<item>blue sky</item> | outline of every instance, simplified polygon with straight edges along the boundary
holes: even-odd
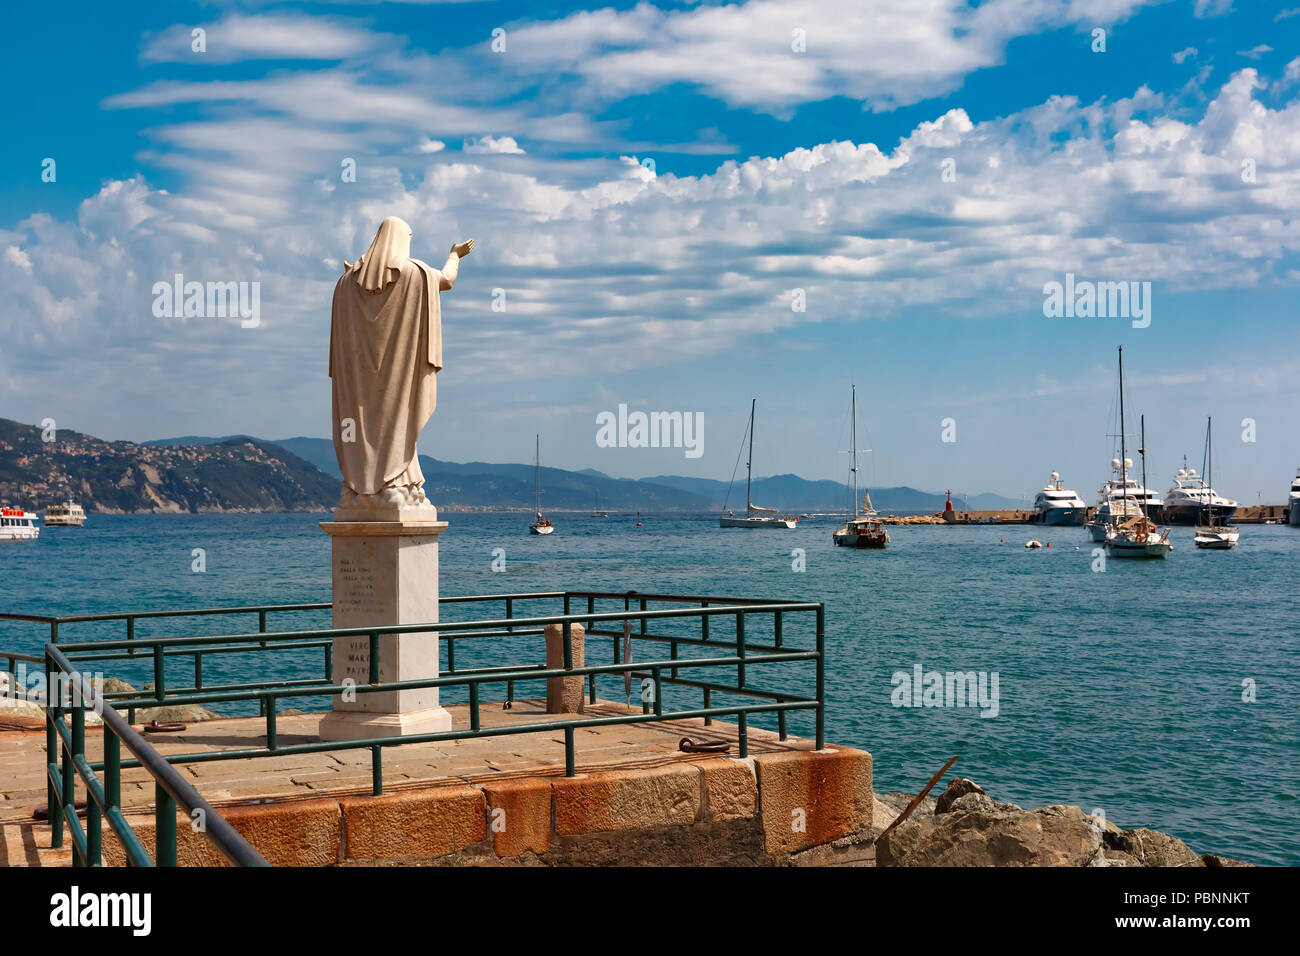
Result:
[[[1198,463],[1207,414],[1217,421],[1216,486],[1244,502],[1280,500],[1300,458],[1300,326],[1300,4],[1024,0],[813,3],[511,4],[486,3],[139,3],[123,11],[74,3],[57,22],[31,5],[9,11],[10,36],[27,38],[0,62],[7,147],[0,156],[0,415],[134,440],[189,433],[329,434],[326,359],[331,284],[389,213],[412,222],[415,254],[439,265],[451,242],[474,235],[478,245],[443,304],[446,365],[421,451],[452,460],[525,460],[539,431],[547,463],[624,475],[730,475],[752,395],[759,399],[755,470],[843,478],[849,384],[856,381],[874,483],[1029,494],[1055,469],[1089,498],[1106,474],[1116,345],[1125,345],[1132,415],[1147,414],[1152,484],[1164,487],[1185,453]],[[706,453],[596,447],[595,415],[618,407],[704,412]],[[262,323],[155,317],[150,287],[179,271],[198,281],[260,281]],[[1151,282],[1152,320],[1044,317],[1042,286],[1070,272],[1085,280]],[[957,442],[940,441],[944,418],[955,419]],[[343,159],[356,160],[357,182],[341,181]],[[1255,420],[1256,442],[1240,441],[1244,418]],[[41,181],[45,157],[57,161],[55,182]],[[206,50],[191,50],[192,29],[205,30]],[[493,289],[505,289],[506,311],[493,311]],[[806,311],[791,310],[793,289],[805,293]]]

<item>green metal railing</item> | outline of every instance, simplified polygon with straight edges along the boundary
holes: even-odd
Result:
[[[824,747],[824,608],[822,604],[625,592],[569,591],[486,595],[442,598],[442,605],[503,603],[505,617],[396,626],[267,631],[267,615],[328,609],[328,603],[47,617],[0,614],[0,619],[41,622],[51,629],[44,662],[51,687],[60,676],[77,684],[92,667],[133,658],[152,665],[154,681],[151,691],[104,694],[105,746],[103,761],[86,761],[84,746],[84,705],[48,707],[49,801],[54,846],[61,846],[65,822],[73,836],[77,860],[96,866],[100,861],[99,824],[108,818],[134,864],[148,860],[136,839],[124,836],[118,789],[122,769],[144,767],[156,781],[157,863],[175,864],[175,806],[204,812],[210,840],[234,863],[242,848],[221,843],[213,833],[235,832],[177,775],[172,765],[367,748],[371,754],[373,794],[383,793],[383,750],[408,744],[563,731],[566,775],[576,774],[575,732],[580,728],[701,718],[707,724],[720,717],[736,718],[739,756],[748,756],[750,717],[774,714],[780,739],[786,739],[790,712],[813,711],[817,749]],[[466,691],[470,726],[442,732],[341,741],[282,744],[276,729],[280,701],[329,695],[380,693],[424,688]],[[265,722],[265,746],[160,755],[117,711],[125,708],[133,719],[137,708],[255,701]],[[561,720],[537,720],[487,727],[480,721],[484,689],[502,688],[507,703],[514,701],[516,685],[559,677],[585,677],[590,702],[596,703],[598,678],[630,676],[653,693],[641,695],[641,713],[587,715]],[[202,661],[206,655],[258,653],[307,648],[322,649],[323,676],[204,685]],[[540,635],[552,623],[562,626],[563,667],[523,664],[457,668],[456,644]],[[379,675],[381,641],[405,634],[437,635],[445,665],[438,678],[382,682]],[[176,618],[256,613],[259,631],[239,634],[139,637],[134,622],[146,618]],[[370,670],[366,683],[334,682],[332,655],[335,640],[367,640]],[[757,685],[755,676],[804,662],[815,668],[815,690]],[[122,639],[67,640],[68,624],[123,621],[127,632]],[[193,658],[193,685],[169,689],[166,662],[177,657]],[[623,642],[627,637],[668,650],[645,661],[623,659]],[[665,707],[667,686],[701,693],[702,706]],[[517,604],[540,601],[561,602],[563,613],[516,617]],[[86,829],[80,829],[75,810],[75,780],[79,774],[90,794]],[[574,666],[572,625],[586,628],[585,665]],[[603,641],[609,637],[610,663],[591,663]],[[660,633],[660,628],[694,622],[692,633]],[[803,632],[803,645],[789,643],[790,623]],[[770,640],[756,637],[770,620]],[[135,756],[123,760],[119,740]],[[598,606],[612,601],[623,606],[608,611]],[[651,609],[650,604],[689,605]],[[575,601],[586,605],[575,614]]]

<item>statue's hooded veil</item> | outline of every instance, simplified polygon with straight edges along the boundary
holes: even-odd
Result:
[[[409,225],[402,219],[390,216],[383,220],[373,241],[365,253],[352,265],[344,264],[363,290],[371,293],[378,292],[398,278],[402,264],[410,259],[412,231]]]
[[[442,366],[439,290],[451,288],[457,270],[454,256],[441,272],[410,256],[412,228],[398,217],[385,218],[369,248],[354,264],[347,264],[335,287],[332,309],[329,372],[332,380],[334,445],[344,484],[359,494],[373,495],[390,486],[424,485],[416,454],[416,438],[436,405],[436,373]]]

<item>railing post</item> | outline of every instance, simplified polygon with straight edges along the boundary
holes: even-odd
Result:
[[[202,690],[203,674],[202,660],[203,656],[201,651],[194,654],[194,682],[196,690]]]
[[[155,864],[159,867],[177,867],[177,837],[175,800],[160,783],[155,783],[155,828],[156,832],[155,849]]]
[[[738,754],[740,758],[746,758],[748,755],[748,713],[742,711],[738,716],[738,733],[739,739]]]
[[[661,672],[661,668],[655,666],[652,670],[652,675],[654,694],[654,702],[653,709],[656,716],[662,716]]]
[[[131,616],[126,617],[126,639],[132,642],[135,638],[135,618]],[[134,647],[130,647],[128,650],[128,656],[137,656],[137,649]]]
[[[368,683],[377,685],[380,681],[379,635],[378,632],[373,632],[369,634],[369,664]]]
[[[263,697],[266,722],[267,749],[274,751],[278,747],[277,722],[277,702],[275,696],[267,694]]]
[[[266,633],[267,627],[267,613],[264,608],[258,610],[258,633]],[[267,641],[264,640],[258,643],[263,647],[268,647]]]
[[[712,707],[711,689],[707,687],[703,689],[704,701],[704,707],[706,710]],[[704,726],[710,726],[713,722],[711,714],[704,717]]]
[[[826,703],[825,698],[825,671],[824,605],[819,603],[816,610],[816,640],[817,652],[816,675],[816,695],[818,703],[816,711],[816,746],[818,750],[824,749],[824,724]]]
[[[505,613],[507,620],[513,619],[513,599],[508,596],[505,600]],[[514,629],[513,624],[507,624],[507,632],[513,633]]]
[[[576,774],[576,762],[574,736],[574,728],[571,726],[565,726],[565,777],[574,777]]]
[[[779,648],[783,646],[783,612],[779,610],[775,612],[774,629],[774,645]]]
[[[78,686],[73,692],[71,714],[71,732],[72,744],[70,753],[65,752],[63,771],[64,806],[70,808],[75,818],[76,810],[76,758],[84,755],[85,717],[84,703]],[[72,866],[80,867],[88,864],[88,858],[83,858],[74,834]],[[87,792],[87,810],[93,801]]]
[[[746,685],[746,667],[744,661],[746,656],[745,645],[745,636],[744,613],[739,611],[736,616],[736,653],[740,661],[737,666],[737,687],[743,690]]]
[[[105,813],[110,815],[113,810],[120,809],[121,800],[120,795],[121,790],[120,785],[121,774],[120,757],[120,739],[106,726],[103,733],[105,774],[104,783]]]
[[[62,746],[55,722],[61,718],[55,678],[55,665],[52,658],[46,655],[46,749],[47,777],[47,816],[51,829],[51,847],[57,849],[63,847],[63,826],[61,788],[55,786],[54,775],[58,770]]]
[[[383,791],[382,752],[382,747],[375,745],[372,748],[372,794],[376,796],[381,795]]]
[[[161,706],[165,691],[165,659],[163,655],[163,644],[156,644],[153,649],[154,691],[155,698],[159,700]]]
[[[447,637],[447,675],[455,674],[455,657],[454,644],[455,640],[454,636],[449,634]]]
[[[324,647],[324,674],[326,682],[333,683],[333,641],[329,640]]]
[[[478,682],[472,682],[469,686],[470,721],[471,727],[471,731],[477,733],[480,729],[479,692],[479,687]]]

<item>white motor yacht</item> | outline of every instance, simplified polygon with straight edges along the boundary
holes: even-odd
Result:
[[[1187,467],[1186,458],[1183,467],[1178,470],[1173,485],[1165,497],[1159,514],[1162,521],[1167,524],[1186,525],[1226,523],[1237,512],[1238,502],[1220,495],[1198,474],[1196,469]]]
[[[47,527],[56,526],[80,527],[86,523],[86,516],[82,507],[78,503],[68,500],[51,506],[45,511],[44,522]]]
[[[1064,488],[1058,472],[1052,472],[1048,485],[1039,492],[1035,499],[1033,522],[1046,525],[1069,526],[1083,525],[1086,519],[1087,505],[1074,490]]]

